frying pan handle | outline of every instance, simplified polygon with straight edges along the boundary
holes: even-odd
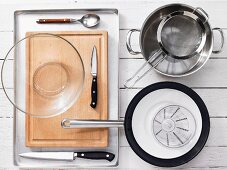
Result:
[[[204,8],[198,7],[194,9],[193,13],[196,11],[203,15],[205,18],[204,24],[205,23],[208,21],[209,17],[210,16],[206,13],[208,12],[206,12],[202,9]]]
[[[218,31],[219,32],[221,36],[221,40],[220,47],[218,50],[214,50],[211,52],[217,54],[220,53],[222,51],[224,44],[224,34],[222,29],[220,28],[214,28],[211,30],[216,31]]]
[[[118,120],[85,120],[69,119],[65,119],[61,122],[61,126],[64,128],[109,128],[113,127],[111,128],[123,127],[124,125],[124,121]]]
[[[129,30],[129,31],[127,35],[126,44],[128,50],[130,54],[135,55],[142,53],[139,51],[134,51],[131,46],[131,36],[133,32],[140,32],[140,30],[136,29],[133,29]]]

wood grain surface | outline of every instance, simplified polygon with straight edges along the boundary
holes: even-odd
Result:
[[[108,144],[108,129],[63,129],[61,126],[61,122],[64,118],[89,119],[107,119],[108,115],[107,74],[107,32],[103,31],[82,31],[78,32],[52,32],[50,33],[59,35],[71,42],[77,49],[83,61],[85,72],[85,78],[83,90],[78,100],[71,108],[61,115],[49,118],[35,118],[30,116],[26,116],[26,146],[33,147],[106,147]],[[49,37],[43,38],[38,37],[38,38],[29,39],[27,43],[28,52],[27,55],[27,83],[27,98],[26,102],[27,112],[32,113],[42,113],[42,110],[49,109],[51,106],[54,99],[59,100],[54,96],[47,96],[47,94],[41,94],[37,93],[37,89],[34,88],[34,77],[36,70],[46,64],[53,63],[59,63],[63,64],[71,70],[75,70],[76,75],[79,74],[77,67],[78,67],[78,60],[74,62],[69,56],[73,56],[75,55],[71,49],[64,45],[65,42],[55,37]],[[94,45],[96,46],[98,55],[98,72],[97,76],[98,90],[98,100],[96,108],[94,109],[90,107],[91,97],[91,85],[92,81],[91,68],[91,54]],[[50,77],[42,77],[42,83],[51,83],[60,77],[63,82],[63,74],[54,74]],[[47,64],[50,73],[53,66]],[[61,97],[65,94],[60,93]],[[26,34],[34,34],[34,32]],[[47,86],[49,88],[56,88]],[[57,46],[60,50],[56,49]]]
[[[69,0],[56,0],[54,3],[50,0],[43,2],[36,0],[29,1],[23,0],[4,0],[0,2],[1,15],[0,32],[1,41],[0,46],[0,58],[2,59],[12,44],[13,36],[13,11],[20,9],[46,9],[50,8],[54,9],[59,8],[118,8],[120,15],[120,37],[119,52],[120,64],[119,75],[122,83],[135,71],[135,67],[139,67],[144,61],[141,54],[134,56],[129,54],[125,44],[127,32],[132,28],[136,28],[140,29],[147,16],[153,11],[159,7],[166,4],[179,2],[198,7],[202,7],[209,15],[209,21],[212,27],[219,27],[224,28],[224,34],[227,38],[227,23],[224,18],[227,10],[227,1],[223,0],[180,0],[182,1],[168,0],[163,1],[157,0],[128,0],[124,1],[120,0]],[[227,115],[226,110],[227,104],[227,80],[226,76],[227,52],[227,45],[225,42],[223,52],[219,54],[212,54],[211,58],[201,70],[193,76],[183,79],[171,79],[174,81],[178,81],[191,87],[200,95],[207,105],[211,119],[211,131],[206,145],[200,154],[191,161],[182,166],[173,168],[175,170],[227,170],[227,131]],[[2,89],[0,89],[0,139],[2,139],[0,143],[1,154],[0,157],[0,169],[9,170],[19,169],[13,165],[13,107],[6,98]],[[120,131],[119,152],[119,164],[118,168],[109,168],[107,169],[126,170],[165,170],[169,168],[162,168],[150,165],[142,160],[132,151],[127,142],[123,130]],[[120,105],[119,110],[121,119],[124,119],[125,111],[132,97],[144,86],[150,83],[165,80],[167,79],[153,71],[148,75],[137,85],[136,89],[129,89],[119,88],[120,98]],[[138,36],[134,35],[132,42],[134,49],[139,49]],[[8,88],[12,88],[9,83]],[[50,170],[57,170],[51,168]],[[127,67],[127,69],[121,69]]]

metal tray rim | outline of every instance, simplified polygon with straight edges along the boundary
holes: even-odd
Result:
[[[117,54],[119,54],[119,28],[119,14],[118,9],[114,8],[72,8],[69,9],[44,9],[24,10],[15,10],[14,13],[14,25],[13,29],[14,33],[14,43],[16,42],[17,32],[16,28],[17,22],[16,17],[21,14],[30,13],[49,12],[49,13],[54,12],[62,12],[66,11],[68,12],[72,11],[96,12],[109,12],[118,16],[118,21],[116,27],[118,28],[117,33]],[[13,153],[12,158],[13,156],[13,162],[15,166],[19,166],[21,168],[37,168],[39,167],[37,167],[24,165],[23,164],[18,162],[16,156],[16,131],[16,108],[14,108],[13,111],[14,118],[13,119]],[[55,166],[43,165],[43,166],[38,168],[68,168],[70,168],[68,169],[77,168],[115,168],[119,166],[119,128],[117,133],[118,139],[117,143],[118,147],[118,159],[115,165],[105,166],[93,166],[95,167],[89,166],[78,166],[80,165],[72,166]],[[119,119],[119,73],[118,71],[118,76],[117,81],[118,79],[118,84],[117,89],[118,87],[117,94],[118,98],[117,96],[118,102],[117,100],[118,105],[118,109],[117,115]],[[119,59],[118,57],[117,67],[119,68]],[[15,91],[14,89],[14,93],[15,95]]]
[[[64,12],[77,11],[92,12],[92,11],[95,12],[108,12],[113,13],[117,15],[118,15],[118,9],[114,8],[77,8],[79,9],[75,8],[70,8],[68,9],[42,9],[26,10],[28,9],[22,10],[18,10],[14,11],[14,17],[16,17],[18,15],[25,13],[32,13],[47,12],[49,13],[54,12]]]

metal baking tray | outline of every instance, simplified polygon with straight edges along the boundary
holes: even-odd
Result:
[[[14,42],[16,42],[25,36],[25,32],[38,31],[69,31],[104,30],[108,31],[108,103],[109,120],[118,120],[118,102],[119,98],[118,93],[118,75],[119,59],[118,54],[119,32],[119,17],[117,9],[49,9],[45,10],[20,10],[14,12]],[[20,158],[18,153],[40,151],[85,151],[94,150],[94,148],[82,148],[84,149],[76,148],[30,148],[25,146],[25,115],[18,110],[14,110],[14,164],[24,168],[58,168],[77,167],[82,168],[97,167],[113,167],[118,165],[119,143],[119,133],[117,128],[113,128],[109,129],[109,146],[106,148],[97,148],[96,150],[108,151],[115,154],[115,159],[110,162],[103,160],[95,160],[77,159],[71,162],[61,161],[55,161]],[[47,24],[37,24],[36,21],[39,18],[80,18],[87,13],[95,13],[99,15],[101,19],[99,26],[94,29],[89,29],[84,27],[80,24],[53,24],[55,25]],[[25,92],[24,87],[22,87],[14,81],[14,94],[16,98],[20,98],[20,102],[25,102]],[[17,79],[25,76],[20,74],[20,72],[15,72]],[[14,65],[23,63],[23,61],[17,61],[18,59],[14,59]],[[20,65],[21,69],[25,69],[25,65]]]

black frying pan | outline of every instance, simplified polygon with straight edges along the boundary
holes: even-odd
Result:
[[[62,126],[65,128],[80,128],[84,127],[88,128],[107,127],[119,127],[122,125],[124,125],[125,132],[127,140],[129,144],[133,150],[140,158],[149,163],[157,166],[164,167],[173,167],[181,165],[191,160],[201,151],[205,144],[208,138],[210,129],[210,124],[208,111],[203,101],[197,93],[190,88],[186,86],[179,83],[171,82],[160,82],[148,86],[143,89],[139,92],[135,96],[130,103],[127,109],[124,122],[120,121],[112,121],[78,120],[74,120],[66,119],[62,121]],[[171,89],[179,91],[187,95],[194,101],[198,108],[201,114],[202,123],[202,127],[200,135],[193,148],[186,153],[178,157],[169,159],[161,158],[156,157],[150,154],[139,145],[134,135],[132,121],[134,112],[139,102],[147,95],[155,91],[162,89]]]

